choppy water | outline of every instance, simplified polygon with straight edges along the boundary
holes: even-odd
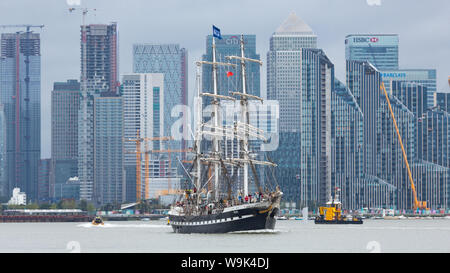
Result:
[[[275,253],[281,252],[285,253],[326,252],[450,252],[450,219],[420,220],[366,220],[363,225],[316,225],[311,221],[290,220],[278,221],[275,230],[270,230],[224,234],[175,234],[165,221],[127,222],[106,222],[104,226],[94,226],[89,223],[0,223],[0,252],[148,252],[152,253],[159,252],[167,253],[176,252],[194,253],[198,252],[219,253],[262,253],[266,252]]]

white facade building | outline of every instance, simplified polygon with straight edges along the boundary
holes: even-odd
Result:
[[[124,138],[128,140],[137,138],[139,132],[140,139],[160,137],[164,135],[164,74],[160,73],[130,73],[122,76],[122,89],[124,102],[123,106],[124,120]],[[136,142],[132,141],[124,141],[124,148],[125,152],[124,157],[125,178],[126,180],[127,195],[126,199],[134,202],[133,198],[136,197],[136,154],[132,151],[136,152]],[[164,146],[162,141],[147,141],[148,147],[142,139],[140,151],[151,150],[161,150]],[[141,185],[145,185],[145,154],[141,152]],[[150,154],[150,158],[153,159],[153,154]],[[140,191],[144,192],[143,186]]]
[[[14,188],[12,194],[12,196],[8,203],[8,205],[26,205],[26,195],[25,193],[20,191],[20,188]]]
[[[267,99],[272,100],[278,100],[280,108],[280,118],[279,129],[282,133],[286,131],[293,132],[300,132],[300,117],[299,113],[301,106],[298,101],[301,95],[301,74],[302,60],[301,56],[303,48],[317,48],[317,37],[308,25],[292,12],[283,24],[277,28],[270,39],[270,48],[267,54]]]

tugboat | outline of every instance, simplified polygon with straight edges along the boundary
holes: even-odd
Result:
[[[345,215],[347,216],[342,215],[342,204],[339,200],[339,193],[340,189],[337,187],[335,197],[334,199],[330,197],[330,201],[326,202],[326,206],[319,207],[319,215],[314,219],[315,224],[362,224],[363,222],[360,216]]]
[[[263,165],[269,167],[276,167],[275,163],[267,161],[256,160],[250,150],[249,135],[263,141],[267,141],[263,131],[251,125],[249,121],[249,100],[255,100],[262,103],[263,99],[247,93],[246,74],[246,62],[253,62],[262,65],[260,60],[251,59],[244,56],[244,39],[242,34],[240,40],[240,56],[226,56],[227,61],[236,60],[240,63],[241,73],[241,91],[229,92],[230,96],[218,94],[217,70],[219,66],[230,67],[238,66],[229,62],[216,62],[215,38],[221,39],[220,30],[213,25],[212,50],[212,61],[197,61],[197,95],[198,99],[196,103],[197,125],[193,150],[194,154],[190,173],[184,170],[191,179],[194,188],[185,191],[182,199],[175,202],[169,212],[169,222],[175,233],[221,233],[267,229],[274,229],[280,206],[280,201],[283,194],[276,182],[275,175],[266,185],[272,186],[272,190],[260,185],[255,165]],[[239,101],[234,106],[241,108],[235,115],[240,115],[233,125],[227,126],[219,122],[219,107],[222,100]],[[213,92],[200,91],[200,72],[202,64],[212,66]],[[202,114],[203,97],[209,97],[212,108],[211,118],[208,122],[204,122]],[[250,170],[251,169],[257,192],[253,193],[249,192]],[[222,147],[226,145],[228,140],[236,151],[227,154],[223,152]]]
[[[101,217],[97,216],[96,216],[94,220],[92,222],[93,225],[104,225],[104,223]]]

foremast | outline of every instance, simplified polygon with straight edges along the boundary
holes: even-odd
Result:
[[[204,61],[198,61],[197,64],[199,66],[207,64],[212,65],[213,83],[213,94],[206,92],[200,91],[200,83],[198,91],[199,97],[199,104],[203,104],[202,96],[207,96],[212,97],[213,101],[212,102],[213,108],[212,117],[214,121],[213,134],[213,150],[211,159],[214,165],[214,198],[217,202],[219,199],[219,193],[220,186],[219,182],[220,174],[220,163],[221,159],[220,150],[220,141],[221,135],[219,132],[218,128],[220,128],[219,123],[219,112],[220,98],[224,99],[227,97],[218,95],[217,70],[217,66],[230,66],[235,67],[235,64],[227,63],[217,62],[216,57],[216,51],[215,38],[213,35],[212,40],[212,55],[213,59],[212,62]],[[201,139],[204,132],[203,129],[203,119],[200,111],[198,128],[200,128],[199,136],[201,137],[197,139],[197,147],[198,151],[197,158],[197,168],[201,169],[201,153],[200,149]],[[201,183],[201,171],[198,171],[198,179],[200,185]]]

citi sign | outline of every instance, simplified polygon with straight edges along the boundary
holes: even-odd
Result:
[[[353,40],[354,43],[367,43],[372,42],[370,43],[375,43],[379,41],[379,38],[375,37],[354,37]]]
[[[224,39],[220,42],[218,43],[222,43],[228,45],[239,45],[240,43],[240,37],[236,36],[231,36],[231,37]],[[244,44],[246,44],[246,40],[244,37]]]

